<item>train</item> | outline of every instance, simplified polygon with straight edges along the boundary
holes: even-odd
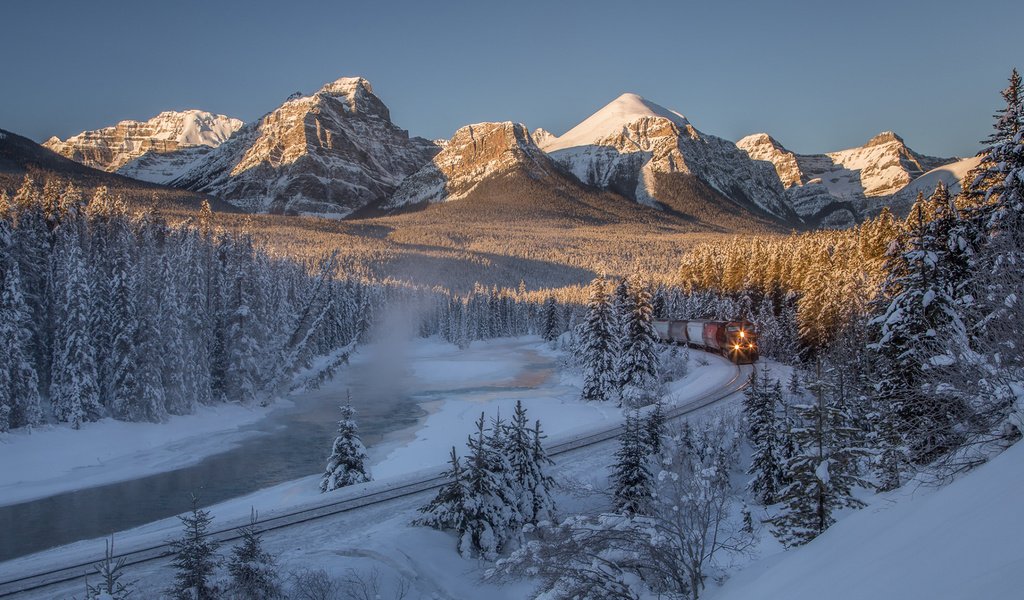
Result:
[[[750,364],[756,362],[759,357],[757,342],[757,333],[753,323],[745,320],[722,321],[704,320],[654,320],[653,325],[662,343],[684,344],[712,352],[718,353],[737,364]]]

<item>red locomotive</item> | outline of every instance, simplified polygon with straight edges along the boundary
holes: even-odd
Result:
[[[685,344],[721,354],[737,364],[749,364],[758,360],[757,335],[753,324],[749,321],[669,320],[656,320],[652,322],[662,342],[668,343]]]

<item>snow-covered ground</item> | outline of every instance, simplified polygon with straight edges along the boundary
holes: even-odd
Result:
[[[243,523],[253,506],[265,517],[306,506],[384,488],[440,472],[452,444],[462,448],[479,414],[511,416],[515,402],[521,399],[531,419],[540,419],[550,441],[614,425],[621,421],[620,409],[579,401],[580,375],[556,367],[559,354],[535,337],[476,342],[466,351],[433,339],[415,341],[398,348],[391,344],[366,347],[354,360],[350,370],[373,373],[385,359],[400,360],[407,368],[390,373],[392,379],[404,379],[404,385],[414,385],[428,413],[415,429],[397,432],[370,449],[374,482],[324,496],[318,492],[319,475],[303,477],[215,505],[212,509],[220,525]],[[198,458],[204,449],[213,452],[245,433],[230,426],[242,422],[233,411],[217,419],[219,427],[196,432],[172,419],[171,425],[110,423],[92,424],[77,432],[59,428],[25,437],[51,434],[62,455],[76,456],[94,452],[119,431],[139,443],[117,444],[120,453],[105,462],[120,465],[112,474],[86,463],[76,468],[41,459],[36,462],[35,478],[25,485],[26,490],[66,489],[93,484],[102,478],[131,477],[175,467],[175,461]],[[669,402],[683,402],[726,383],[735,373],[734,367],[720,358],[693,352],[688,375],[668,387]],[[97,541],[86,541],[0,565],[0,580],[27,570],[37,571],[41,564],[58,564],[94,558]],[[164,519],[119,536],[119,550],[165,540],[176,534],[177,519]],[[346,384],[357,373],[342,371],[336,379],[313,393],[343,398]],[[292,397],[297,407],[302,405],[302,397]],[[188,423],[199,416],[181,418]],[[263,413],[246,413],[258,419]],[[163,435],[148,436],[154,429]],[[9,482],[5,489],[19,489]],[[241,407],[219,407],[242,411]]]
[[[317,491],[318,476],[302,478],[213,506],[216,527],[244,523],[252,506],[264,517],[331,499],[341,499],[392,486],[421,476],[437,474],[452,444],[462,447],[479,413],[510,415],[516,399],[522,399],[531,418],[540,418],[552,441],[581,432],[610,426],[621,421],[621,410],[579,403],[580,375],[564,370],[550,371],[550,359],[558,355],[535,337],[475,343],[467,352],[430,340],[416,343],[409,352],[410,371],[430,389],[453,389],[461,381],[464,394],[438,401],[414,435],[389,444],[374,457],[376,481],[323,495]],[[528,596],[532,582],[500,586],[479,582],[485,563],[459,558],[450,535],[409,524],[431,494],[422,494],[266,534],[267,548],[278,555],[284,571],[322,568],[341,576],[349,569],[361,572],[378,569],[386,583],[402,578],[411,582],[414,592],[409,598],[467,598],[520,599]],[[552,472],[564,487],[557,497],[564,515],[606,502],[603,491],[616,443],[612,441],[562,456]],[[668,402],[684,403],[730,381],[736,369],[721,358],[693,351],[688,375],[667,387]],[[89,540],[0,564],[0,580],[54,566],[93,559],[104,542]],[[115,536],[119,551],[167,540],[178,535],[180,524],[177,519],[165,519]],[[163,564],[134,567],[130,577],[140,579],[148,590],[163,588],[170,574]],[[68,585],[34,597],[78,593],[80,585]],[[508,368],[514,348],[522,350],[518,369]],[[480,385],[487,378],[493,385]]]
[[[1018,443],[991,461],[945,487],[937,488],[912,484],[894,492],[868,498],[870,506],[851,513],[805,547],[766,556],[735,575],[721,589],[708,588],[707,600],[810,599],[855,600],[870,598],[956,600],[1021,598],[1024,587],[1024,520],[1021,514],[1021,500],[1024,496],[1024,443]]]
[[[0,506],[14,504],[71,490],[127,480],[154,473],[177,469],[194,463],[209,455],[221,452],[240,442],[246,434],[240,429],[267,416],[272,407],[251,408],[233,404],[200,407],[193,415],[171,417],[166,423],[131,423],[109,419],[86,424],[77,432],[65,424],[44,426],[31,431],[20,430],[0,435]]]

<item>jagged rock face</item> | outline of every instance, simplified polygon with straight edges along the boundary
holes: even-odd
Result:
[[[391,209],[417,204],[456,200],[467,196],[482,182],[490,177],[521,169],[531,179],[541,179],[553,175],[558,169],[533,141],[527,128],[521,124],[502,122],[470,125],[459,129],[430,163],[405,180],[393,196],[384,204],[384,208]]]
[[[772,163],[784,188],[788,189],[793,186],[806,183],[806,179],[800,169],[796,155],[785,148],[768,134],[762,133],[748,136],[736,142],[737,147],[746,152],[752,160],[765,161]]]
[[[545,142],[541,147],[583,182],[614,191],[656,208],[661,207],[654,184],[656,174],[679,174],[692,175],[747,211],[795,224],[798,219],[787,203],[785,192],[772,166],[767,163],[753,160],[731,142],[700,132],[683,116],[632,94],[624,94],[564,135]]]
[[[910,149],[900,137],[892,132],[884,132],[875,136],[863,146],[822,154],[794,154],[766,134],[755,134],[742,139],[737,143],[753,160],[771,162],[786,189],[788,200],[795,211],[810,225],[850,226],[862,218],[876,213],[890,202],[895,195],[926,172],[957,160],[924,156]]]
[[[88,166],[109,172],[118,172],[131,162],[144,156],[150,156],[150,165],[159,162],[153,155],[172,153],[189,148],[202,148],[201,153],[218,146],[244,125],[240,120],[199,110],[188,110],[179,112],[167,111],[143,122],[130,120],[122,121],[114,126],[78,134],[63,141],[53,136],[42,145],[55,152]],[[137,176],[138,173],[124,172],[128,176]]]
[[[171,184],[216,196],[246,210],[264,212],[299,212],[343,217],[389,196],[405,178],[427,163],[440,149],[433,142],[420,138],[410,138],[408,132],[392,124],[388,109],[374,93],[368,81],[359,77],[340,79],[325,86],[310,96],[293,96],[280,107],[254,123],[246,125],[230,140],[201,160]]]

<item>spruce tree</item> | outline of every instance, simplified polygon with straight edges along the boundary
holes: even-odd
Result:
[[[617,366],[621,401],[627,407],[637,407],[651,403],[657,395],[659,358],[658,353],[658,338],[652,322],[649,290],[635,277],[628,302],[622,307],[625,312],[624,339]]]
[[[643,440],[648,448],[648,453],[652,456],[656,457],[660,455],[663,447],[663,438],[665,433],[666,423],[666,418],[663,407],[663,403],[659,400],[655,404],[653,408],[642,422],[642,427]]]
[[[65,228],[59,236],[57,256],[60,264],[55,265],[59,287],[56,333],[52,371],[51,396],[54,413],[58,420],[70,423],[77,430],[83,422],[97,420],[102,412],[99,400],[94,352],[89,335],[89,324],[88,313],[89,291],[85,263],[77,238]]]
[[[366,482],[372,480],[367,463],[368,458],[365,447],[358,436],[358,428],[354,418],[355,412],[351,404],[351,396],[350,391],[346,403],[341,408],[342,416],[338,426],[338,434],[333,443],[332,452],[320,485],[321,492],[327,492],[346,486]]]
[[[747,438],[752,448],[751,464],[747,473],[753,476],[749,484],[749,489],[757,500],[764,505],[771,505],[778,501],[782,483],[782,466],[780,462],[780,434],[777,408],[782,401],[780,384],[770,380],[767,370],[761,369],[751,376],[748,386],[744,391],[744,417],[747,427]]]
[[[212,516],[208,511],[199,509],[197,497],[192,496],[192,510],[187,514],[179,516],[183,527],[183,533],[181,537],[170,542],[174,555],[172,562],[176,570],[173,585],[166,591],[175,600],[214,600],[219,592],[213,580],[214,571],[219,563],[216,553],[219,544],[208,538]]]
[[[100,581],[95,585],[90,584],[87,577],[85,600],[128,600],[135,591],[136,581],[123,581],[126,558],[122,557],[115,557],[113,535],[109,540],[105,542],[105,554],[104,559],[93,566],[93,571]]]
[[[3,264],[5,258],[0,250],[0,327],[0,408],[3,413],[0,417],[0,432],[10,428],[39,425],[42,421],[38,377],[31,356],[31,329],[29,309],[21,293],[21,278],[17,263],[12,259],[6,260],[6,270]],[[0,246],[3,245],[3,232],[0,230]]]
[[[637,515],[645,515],[649,511],[654,490],[654,480],[649,467],[650,458],[642,424],[634,410],[631,415],[627,415],[623,433],[619,439],[620,444],[615,456],[617,461],[613,467],[613,511],[630,516]]]
[[[617,386],[615,369],[618,351],[618,329],[612,307],[606,292],[606,283],[601,277],[592,281],[587,317],[583,332],[582,360],[584,368],[584,380],[581,399],[588,401],[607,401],[615,397]]]
[[[853,487],[869,485],[859,477],[860,462],[868,452],[856,444],[857,434],[850,424],[851,416],[842,396],[837,396],[822,376],[820,370],[811,387],[814,402],[797,407],[800,419],[799,425],[790,431],[799,450],[785,465],[786,476],[791,481],[781,493],[781,499],[784,504],[781,514],[772,520],[773,532],[787,547],[801,545],[818,536],[835,522],[834,511],[842,507],[859,508],[865,505],[853,495]]]
[[[517,401],[513,416],[504,436],[505,444],[504,454],[507,458],[516,492],[511,499],[515,504],[522,523],[536,524],[541,521],[550,519],[554,511],[554,504],[550,494],[554,482],[545,472],[545,468],[552,462],[547,457],[541,444],[543,436],[540,430],[540,424],[537,420],[534,430],[530,428],[526,411],[521,402]]]
[[[453,445],[451,450],[448,469],[441,474],[446,481],[431,502],[418,510],[425,515],[413,521],[414,525],[423,525],[442,530],[454,530],[458,537],[458,549],[461,554],[468,555],[472,550],[472,542],[469,525],[471,512],[475,506],[464,467]]]
[[[233,549],[227,563],[227,568],[230,578],[227,593],[232,599],[243,600],[271,600],[285,598],[276,561],[262,546],[262,538],[256,527],[257,521],[257,513],[252,511],[249,525],[238,529],[242,539]]]
[[[552,342],[558,338],[562,331],[558,311],[558,306],[553,296],[549,296],[544,300],[543,311],[542,336],[545,341]]]

